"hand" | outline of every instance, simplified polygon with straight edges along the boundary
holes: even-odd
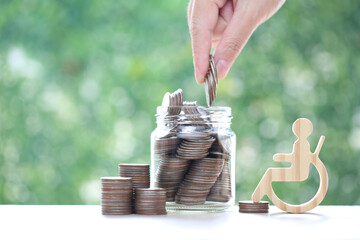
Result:
[[[257,27],[268,19],[284,4],[285,0],[190,0],[188,10],[188,21],[192,42],[192,48],[194,60],[195,77],[199,84],[204,82],[204,78],[207,72],[209,64],[209,54],[212,47],[216,47],[214,57],[218,73],[218,78],[225,78],[231,66],[247,42],[250,37]]]
[[[273,160],[279,162],[293,162],[294,160],[295,155],[292,153],[290,154],[277,154],[273,155]]]

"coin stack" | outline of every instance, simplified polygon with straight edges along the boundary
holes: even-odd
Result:
[[[155,154],[167,156],[165,155],[169,155],[175,152],[176,152],[177,149],[181,141],[181,139],[176,137],[169,136],[165,136],[161,138],[160,138],[155,141]]]
[[[152,215],[162,215],[166,214],[166,190],[161,188],[137,188],[135,194],[135,211],[137,214]]]
[[[209,194],[207,197],[207,201],[221,202],[225,202],[229,201],[231,194],[231,171],[229,162],[230,160],[230,155],[227,150],[222,146],[226,144],[220,142],[227,141],[225,137],[221,137],[221,139],[218,134],[214,136],[216,140],[213,144],[210,150],[209,149],[210,156],[224,159],[224,165],[222,171],[217,180],[211,189]]]
[[[208,126],[204,119],[201,117],[201,113],[200,113],[198,104],[196,101],[190,102],[185,101],[184,103],[183,101],[183,110],[188,120],[192,122],[192,125],[197,126]]]
[[[210,190],[209,195],[208,195],[206,200],[208,201],[221,202],[227,202],[230,200],[231,192],[231,184],[230,171],[228,159],[224,161],[224,166],[220,174],[215,183]]]
[[[104,215],[126,215],[132,213],[132,182],[131,178],[117,177],[101,177],[102,189],[102,195],[101,199],[102,213]]]
[[[213,186],[222,170],[224,161],[223,159],[209,158],[204,158],[199,160],[194,160],[189,170],[180,186],[176,195],[175,200],[177,203],[191,205],[204,204],[212,186]]]
[[[244,213],[268,213],[269,209],[269,202],[265,201],[256,202],[248,201],[239,201],[239,212]]]
[[[208,151],[215,140],[215,138],[209,137],[204,137],[206,138],[201,137],[197,138],[198,137],[194,137],[192,138],[188,138],[183,140],[177,150],[177,156],[182,159],[192,160],[205,158],[209,153]]]
[[[119,164],[119,173],[121,177],[128,177],[132,178],[133,186],[134,189],[139,188],[148,188],[150,185],[150,168],[149,164]]]
[[[150,186],[150,166],[147,164],[119,164],[119,171],[120,177],[129,177],[132,179],[133,193],[133,200],[134,202],[135,193],[135,189],[140,188],[149,188]]]
[[[181,107],[183,103],[183,93],[182,89],[179,89],[172,93],[167,92],[164,97],[163,99],[162,106],[168,106],[167,110],[169,115],[176,115],[180,114],[181,110]]]
[[[167,156],[162,158],[161,158],[159,162],[159,166],[156,172],[155,186],[166,189],[167,195],[167,201],[173,202],[175,199],[175,195],[177,191],[180,184],[184,178],[185,174],[188,169],[190,162],[189,160],[185,160],[174,156]]]
[[[216,91],[218,82],[217,73],[216,67],[214,59],[212,55],[210,55],[210,62],[208,71],[205,77],[205,92],[207,103],[208,106],[210,107],[215,99],[216,97]]]

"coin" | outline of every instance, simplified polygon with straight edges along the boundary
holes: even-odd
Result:
[[[216,67],[213,56],[211,55],[210,54],[209,62],[209,66],[208,71],[205,77],[205,93],[207,104],[210,107],[215,99],[216,97],[216,92],[218,80],[217,76],[217,72]]]
[[[269,202],[265,201],[256,202],[248,201],[239,201],[239,212],[244,213],[268,213],[269,209]]]

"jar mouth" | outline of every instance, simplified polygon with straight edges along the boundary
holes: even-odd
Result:
[[[172,122],[176,122],[178,124],[197,124],[201,125],[212,124],[230,124],[232,118],[231,111],[231,107],[217,107],[219,106],[214,107],[196,106],[174,106],[169,107],[159,106],[157,108],[157,112],[155,116],[157,120],[164,121],[168,123]]]
[[[193,107],[198,109],[201,115],[204,115],[201,113],[205,113],[207,112],[211,114],[216,114],[220,116],[226,117],[230,117],[232,118],[231,112],[231,108],[230,107],[216,106],[211,107],[199,106],[195,106],[197,107]],[[189,114],[184,112],[184,106],[173,106],[169,107],[159,106],[157,108],[157,112],[155,115],[155,117],[164,116],[164,115],[168,115],[169,111],[167,110],[171,109],[171,112],[179,113],[177,114],[171,114],[174,115],[181,115],[181,114],[185,115],[189,115]]]

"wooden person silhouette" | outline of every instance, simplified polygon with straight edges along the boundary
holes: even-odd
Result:
[[[259,202],[266,194],[274,205],[285,211],[293,213],[301,213],[312,209],[321,203],[327,191],[328,185],[328,177],[326,169],[324,165],[319,158],[319,153],[326,137],[321,136],[314,154],[310,150],[310,145],[307,139],[311,134],[313,129],[311,121],[305,118],[300,118],[295,121],[292,128],[293,132],[298,137],[293,146],[293,152],[289,154],[276,154],[272,157],[274,161],[283,162],[292,162],[291,166],[288,168],[269,168],[265,173],[255,190],[252,196],[253,202]],[[278,198],[272,188],[272,182],[304,181],[309,177],[310,164],[314,164],[320,176],[320,185],[318,191],[313,199],[304,204],[298,205],[293,205],[285,203]]]

